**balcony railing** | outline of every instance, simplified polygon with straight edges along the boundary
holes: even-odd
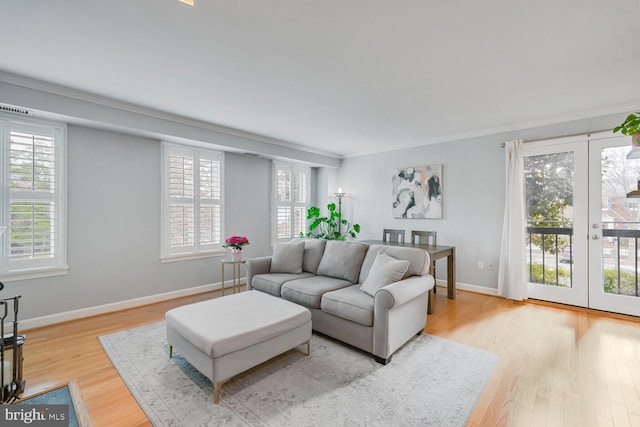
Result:
[[[529,282],[541,283],[558,286],[571,287],[573,278],[573,228],[559,227],[527,227],[528,243],[528,252]],[[539,235],[541,244],[539,247],[533,245],[533,236]],[[560,264],[567,261],[569,273],[568,277],[562,272],[567,270]],[[536,265],[541,265],[541,274],[538,274]],[[568,254],[562,251],[568,247]]]
[[[640,222],[603,222],[603,227],[612,227],[602,229],[602,265],[603,269],[602,284],[605,293],[640,297],[639,259],[638,254],[640,235],[640,230],[632,229],[620,229],[614,227],[640,227]],[[573,279],[573,229],[562,227],[527,227],[528,243],[528,265],[530,282],[559,286],[571,287]],[[535,246],[533,236],[539,236],[537,240],[540,244]]]
[[[602,228],[603,248],[608,251],[603,253],[604,285],[604,292],[640,297],[638,270],[638,241],[640,238],[640,230],[607,228]],[[639,223],[631,223],[627,222],[623,225],[628,226]],[[609,223],[615,225],[620,223]],[[610,239],[611,245],[607,239]]]

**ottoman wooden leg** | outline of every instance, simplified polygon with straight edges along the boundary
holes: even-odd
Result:
[[[169,345],[169,358],[172,358],[172,353],[173,349],[172,345]]]
[[[307,349],[306,354],[308,357],[310,354],[310,341],[307,341],[306,344]]]
[[[214,388],[214,404],[219,404],[220,397],[220,393],[222,385],[231,379],[230,377],[229,379],[215,383]]]
[[[214,404],[219,404],[220,394],[221,384],[223,383],[217,383],[215,384],[214,397]]]

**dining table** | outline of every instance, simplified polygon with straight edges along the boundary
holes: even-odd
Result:
[[[434,275],[434,261],[447,257],[447,297],[454,300],[456,296],[456,267],[455,254],[456,250],[455,246],[422,244],[407,242],[397,242],[377,240],[363,240],[360,242],[372,245],[376,244],[379,245],[414,247],[422,249],[429,253],[430,259],[430,264],[429,273]],[[433,310],[433,289],[429,292],[428,313],[431,314]]]

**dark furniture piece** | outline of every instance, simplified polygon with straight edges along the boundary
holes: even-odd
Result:
[[[404,243],[405,239],[405,230],[403,229],[384,229],[383,232],[383,242],[395,242]]]
[[[411,243],[418,244],[437,245],[437,231],[433,231],[411,230]],[[432,260],[432,268],[431,273],[436,279],[436,264],[435,260]],[[433,290],[434,293],[437,293],[437,285]]]
[[[25,339],[25,335],[18,335],[18,323],[17,316],[19,308],[19,300],[21,296],[16,297],[0,299],[0,404],[13,403],[20,397],[25,388],[25,382],[23,379],[23,346]],[[9,308],[10,304],[13,312],[13,321],[9,321]],[[9,322],[11,322],[11,332],[7,332]],[[0,291],[5,287],[0,281]]]

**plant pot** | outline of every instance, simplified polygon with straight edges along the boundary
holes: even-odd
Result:
[[[243,256],[242,251],[243,250],[233,249],[231,253],[231,259],[234,261],[241,261]]]

